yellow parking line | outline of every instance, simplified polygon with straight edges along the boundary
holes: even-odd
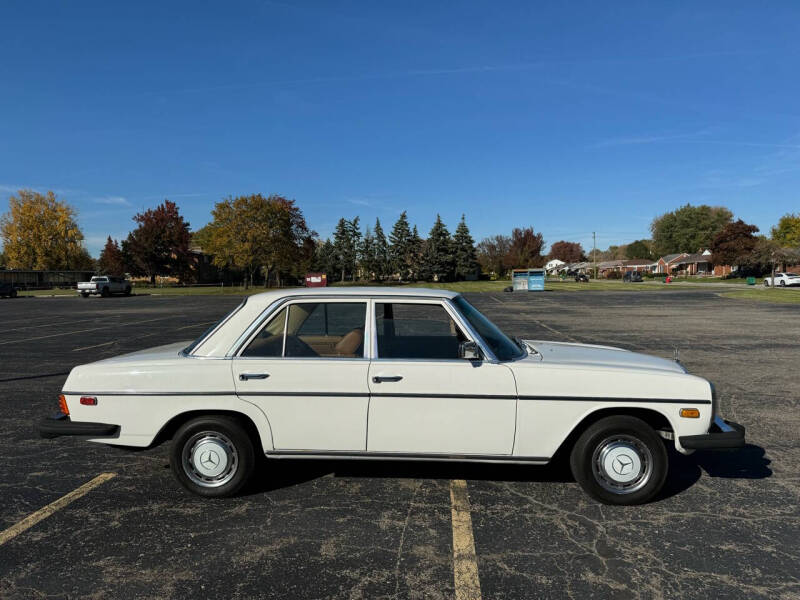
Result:
[[[453,537],[453,556],[455,595],[456,600],[481,600],[481,594],[476,551],[474,542],[468,494],[466,480],[452,480],[450,489]]]
[[[10,540],[66,506],[75,500],[83,496],[93,489],[114,477],[116,473],[102,473],[90,481],[39,510],[33,513],[19,522],[0,533],[0,546]]]

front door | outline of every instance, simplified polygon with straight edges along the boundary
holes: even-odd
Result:
[[[369,392],[367,381],[369,362],[364,353],[367,306],[366,301],[327,300],[291,302],[268,321],[233,361],[233,376],[238,396],[261,407],[270,422],[275,451],[364,451],[366,447],[366,433]]]
[[[516,387],[512,371],[505,365],[459,358],[459,344],[467,338],[441,302],[419,301],[382,302],[375,300],[375,355],[369,369],[370,404],[367,449],[372,452],[485,456],[512,454],[516,413]]]

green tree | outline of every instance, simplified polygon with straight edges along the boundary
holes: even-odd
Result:
[[[308,228],[302,212],[294,201],[275,195],[265,197],[260,194],[246,196],[230,197],[216,204],[212,212],[213,220],[209,225],[208,244],[207,251],[213,255],[214,265],[221,267],[231,267],[242,270],[247,274],[246,285],[252,285],[254,272],[263,271],[265,286],[269,285],[271,273],[276,275],[277,284],[281,286],[281,274],[301,276],[311,262],[316,234]]]
[[[392,271],[389,246],[384,231],[378,218],[377,217],[374,229],[374,256],[375,264],[374,268],[376,276],[379,280],[390,275]]]
[[[437,217],[426,241],[420,276],[426,280],[445,281],[453,279],[455,264],[453,241],[448,230],[437,213]]]
[[[666,213],[654,219],[650,226],[655,253],[660,256],[667,254],[682,252],[692,253],[709,247],[714,238],[733,218],[731,211],[724,207],[714,207],[706,205],[694,206],[687,204],[674,211]]]
[[[353,258],[351,266],[352,272],[352,279],[355,280],[359,273],[359,260],[363,252],[363,247],[362,234],[360,228],[360,219],[357,215],[355,218],[348,222],[348,231],[352,246],[352,252]]]
[[[651,247],[651,242],[648,240],[637,240],[627,245],[625,249],[625,256],[629,259],[642,259],[655,260]]]
[[[721,265],[741,265],[747,263],[757,245],[757,239],[755,235],[759,230],[755,225],[750,225],[740,219],[726,225],[713,239],[710,247],[714,264]]]
[[[353,266],[356,260],[356,250],[352,236],[352,231],[351,222],[342,217],[337,224],[334,233],[334,239],[333,243],[335,251],[337,271],[340,273],[340,280],[345,281],[346,276],[353,273]]]
[[[368,281],[377,276],[378,267],[375,249],[375,239],[369,226],[367,226],[365,231],[361,248],[361,258],[360,262],[363,274]]]
[[[800,213],[795,214],[786,214],[780,219],[777,225],[771,228],[771,236],[773,240],[783,247],[792,248],[800,248]]]
[[[423,261],[426,246],[426,242],[419,235],[416,223],[412,229],[408,247],[408,256],[407,261],[409,268],[410,278],[415,281],[419,279]]]
[[[166,275],[175,276],[182,280],[190,278],[190,265],[189,244],[191,240],[189,225],[180,214],[177,205],[169,200],[166,200],[155,208],[135,215],[133,219],[139,226],[129,234],[123,245],[123,252],[130,260],[129,268],[133,274],[148,276],[153,284],[157,275]]]
[[[117,241],[108,236],[107,241],[97,261],[97,268],[100,273],[115,276],[123,276],[125,273],[125,261]]]
[[[314,256],[312,263],[312,270],[325,273],[329,282],[338,273],[336,253],[334,246],[330,239],[326,240],[315,245]]]
[[[463,280],[477,275],[480,267],[477,261],[474,241],[465,220],[465,216],[462,213],[462,217],[456,229],[453,239],[453,246],[455,273],[455,278]]]
[[[0,217],[0,237],[3,243],[6,267],[12,269],[38,269],[42,270],[71,269],[82,269],[93,266],[93,262],[83,244],[84,236],[77,223],[75,209],[65,202],[58,200],[52,190],[44,194],[24,189],[9,197],[9,211]]]
[[[407,217],[406,211],[403,211],[391,231],[389,238],[391,244],[390,249],[390,262],[392,271],[399,274],[400,279],[408,279],[410,267],[411,241],[411,231]]]

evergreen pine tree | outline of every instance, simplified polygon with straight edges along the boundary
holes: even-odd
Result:
[[[348,222],[348,231],[349,233],[351,258],[350,267],[352,274],[352,278],[354,282],[359,274],[359,261],[363,252],[362,243],[362,235],[360,229],[360,219],[357,215],[354,219]]]
[[[341,281],[345,280],[346,273],[349,272],[354,261],[350,228],[350,224],[345,218],[340,218],[334,231],[334,240],[333,244],[335,259],[335,265],[337,272],[341,277]]]
[[[390,261],[389,246],[385,235],[379,220],[377,217],[374,229],[374,243],[375,275],[379,280],[391,274],[392,271]]]
[[[377,277],[377,269],[378,271],[375,249],[375,239],[368,225],[363,238],[361,249],[361,257],[360,262],[363,270],[363,274],[367,280],[371,280],[374,276]]]
[[[479,270],[473,239],[466,224],[464,214],[458,225],[453,238],[453,244],[455,275],[456,280],[463,280],[475,275]]]
[[[437,213],[437,218],[430,232],[426,245],[423,263],[422,275],[425,279],[441,281],[452,279],[454,268],[454,260],[451,235]]]
[[[409,265],[408,263],[411,232],[408,221],[406,211],[403,211],[393,227],[389,237],[391,243],[390,252],[390,262],[392,271],[398,273],[401,280],[408,277]]]
[[[417,226],[414,225],[410,239],[409,248],[409,264],[412,275],[412,279],[416,280],[420,278],[420,273],[422,269],[422,264],[424,253],[424,242],[419,235]]]

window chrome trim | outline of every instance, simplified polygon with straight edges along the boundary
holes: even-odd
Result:
[[[370,316],[370,298],[361,296],[294,295],[282,298],[273,303],[263,311],[234,343],[231,350],[226,353],[226,357],[246,360],[289,359],[323,360],[327,359],[340,361],[345,360],[361,360],[368,359],[367,344],[364,343],[363,355],[359,357],[340,357],[330,356],[308,357],[299,357],[285,356],[286,332],[288,325],[289,307],[294,304],[315,304],[327,302],[338,303],[365,304],[364,340],[371,331],[369,320]],[[273,316],[277,315],[283,308],[287,309],[284,323],[282,355],[270,357],[251,357],[241,356],[241,354]]]
[[[483,353],[485,362],[494,363],[499,362],[495,356],[488,348],[482,339],[463,317],[455,306],[450,303],[450,298],[400,297],[387,297],[388,300],[383,297],[375,297],[371,298],[372,312],[371,324],[374,330],[371,342],[371,360],[388,363],[392,361],[409,362],[416,362],[457,363],[470,362],[465,359],[454,358],[450,359],[415,358],[381,358],[378,351],[377,330],[375,308],[375,304],[379,303],[390,304],[421,304],[441,306],[468,340],[476,343]]]

